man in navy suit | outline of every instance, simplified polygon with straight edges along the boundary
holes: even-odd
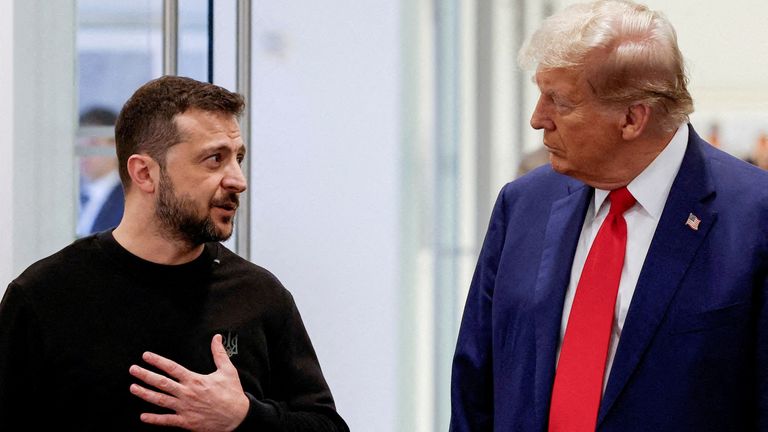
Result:
[[[117,226],[122,219],[124,208],[124,194],[118,171],[118,163],[115,154],[115,142],[111,132],[109,136],[94,136],[84,139],[84,145],[94,149],[105,150],[112,153],[108,155],[93,155],[82,157],[81,162],[80,202],[76,232],[79,237],[106,230]],[[117,116],[115,112],[107,108],[101,107],[94,107],[85,111],[80,118],[80,127],[109,127],[114,128]]]
[[[453,363],[451,431],[768,431],[768,174],[704,142],[687,122],[693,106],[673,26],[661,14],[627,1],[610,0],[572,6],[546,20],[519,51],[521,66],[534,70],[540,97],[531,118],[532,127],[542,131],[551,163],[505,185],[497,199],[467,299]],[[599,309],[594,303],[608,303],[607,324],[595,324]],[[600,252],[605,245],[620,245],[620,252]],[[590,298],[599,285],[613,288]],[[627,204],[614,213],[614,202]]]

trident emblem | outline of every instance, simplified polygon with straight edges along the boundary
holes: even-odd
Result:
[[[228,356],[231,357],[236,354],[238,354],[238,336],[236,332],[228,331],[222,334],[222,341]]]

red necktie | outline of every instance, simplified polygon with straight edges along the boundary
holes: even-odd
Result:
[[[627,238],[627,226],[622,214],[637,202],[625,186],[609,193],[610,207],[609,213],[600,228],[587,256],[577,287],[574,300],[569,317],[555,377],[550,410],[549,432],[595,432],[596,425],[616,300],[625,254]]]

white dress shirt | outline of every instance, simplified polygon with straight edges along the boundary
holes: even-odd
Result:
[[[678,172],[684,156],[689,134],[687,124],[683,124],[678,129],[670,142],[665,148],[627,187],[636,200],[636,204],[624,213],[627,226],[627,247],[619,285],[614,318],[603,384],[605,389],[626,317],[643,264],[669,194],[673,182]],[[606,199],[610,191],[595,189],[593,200],[588,209],[574,256],[570,280],[565,299],[558,350],[558,360],[577,286],[588,252],[602,223],[607,216],[610,206],[610,201]]]

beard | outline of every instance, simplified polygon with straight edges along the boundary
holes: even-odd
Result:
[[[171,180],[164,167],[160,167],[160,181],[158,187],[158,195],[155,212],[163,228],[163,232],[167,234],[171,239],[184,242],[192,246],[196,246],[207,242],[222,241],[226,240],[232,235],[234,218],[228,218],[228,229],[224,230],[219,229],[214,222],[209,211],[201,217],[193,200],[186,196],[177,196]],[[220,199],[213,199],[209,202],[208,209],[218,206],[239,206],[239,198],[237,194],[231,193]]]

